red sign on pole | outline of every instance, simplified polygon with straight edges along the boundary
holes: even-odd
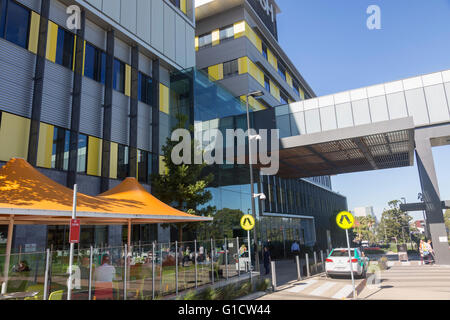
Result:
[[[80,219],[72,219],[70,225],[70,234],[69,238],[70,243],[78,244],[80,239]]]

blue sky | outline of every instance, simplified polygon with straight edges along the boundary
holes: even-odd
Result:
[[[450,0],[277,0],[282,12],[278,17],[279,42],[288,55],[318,96],[329,94],[438,71],[450,68]],[[380,216],[388,201],[404,197],[410,202],[415,202],[418,194],[421,190],[416,166],[404,168],[342,175],[331,178],[334,190],[346,195],[348,199],[349,209],[359,206],[373,205],[376,214]],[[450,145],[433,149],[441,197],[450,200]],[[366,11],[370,5],[378,5],[381,9],[381,30],[369,30],[366,26],[366,21],[369,16]],[[416,218],[422,218],[422,212],[411,214]]]

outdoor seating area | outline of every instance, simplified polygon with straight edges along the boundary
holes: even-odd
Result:
[[[8,225],[8,234],[5,252],[0,258],[2,293],[1,299],[36,299],[40,298],[58,300],[65,298],[68,277],[67,270],[69,263],[68,252],[39,252],[11,254],[14,225],[69,225],[72,218],[74,191],[50,179],[22,159],[14,158],[0,169],[0,224]],[[180,223],[211,221],[212,218],[192,215],[175,209],[158,200],[148,192],[133,178],[128,178],[116,187],[96,197],[77,193],[76,198],[76,218],[80,220],[81,225],[128,225],[128,243],[125,247],[105,249],[78,250],[73,260],[80,265],[73,277],[79,281],[74,287],[83,289],[74,290],[74,299],[96,298],[89,289],[95,288],[91,278],[87,277],[86,271],[95,272],[95,266],[100,268],[105,264],[103,260],[105,256],[109,256],[111,267],[107,269],[110,274],[108,278],[112,277],[112,269],[116,270],[109,286],[97,285],[98,297],[111,296],[111,292],[116,294],[115,298],[127,298],[129,290],[142,294],[148,273],[144,276],[136,276],[136,260],[129,259],[143,259],[142,251],[138,257],[131,244],[131,226],[135,224]],[[164,249],[160,246],[159,251],[153,250],[152,257]],[[167,291],[171,291],[172,284],[167,284]],[[117,283],[113,282],[117,277],[122,280]],[[123,297],[116,293],[122,291]],[[171,246],[167,245],[169,254]],[[145,253],[151,251],[147,247]],[[151,259],[156,264],[156,258]],[[164,274],[160,271],[162,279]]]
[[[170,298],[188,290],[214,284],[220,284],[232,279],[249,277],[248,257],[246,249],[246,239],[234,239],[185,242],[137,244],[130,247],[95,248],[75,250],[73,270],[74,269],[72,300],[149,300]],[[69,258],[69,251],[57,251],[53,252],[41,252],[11,255],[7,292],[0,296],[0,300],[67,300],[67,289]],[[15,266],[21,263],[25,260],[29,267],[29,271],[13,271]],[[0,255],[0,268],[4,270],[5,255]]]

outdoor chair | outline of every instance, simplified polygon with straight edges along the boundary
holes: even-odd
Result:
[[[63,290],[58,290],[60,291],[55,291],[51,293],[48,299],[49,300],[62,300],[64,292]]]

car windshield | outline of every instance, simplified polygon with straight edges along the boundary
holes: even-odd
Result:
[[[334,250],[331,255],[333,257],[348,257],[348,249],[342,249],[338,250]],[[354,253],[354,249],[351,249],[351,254],[353,257]]]

